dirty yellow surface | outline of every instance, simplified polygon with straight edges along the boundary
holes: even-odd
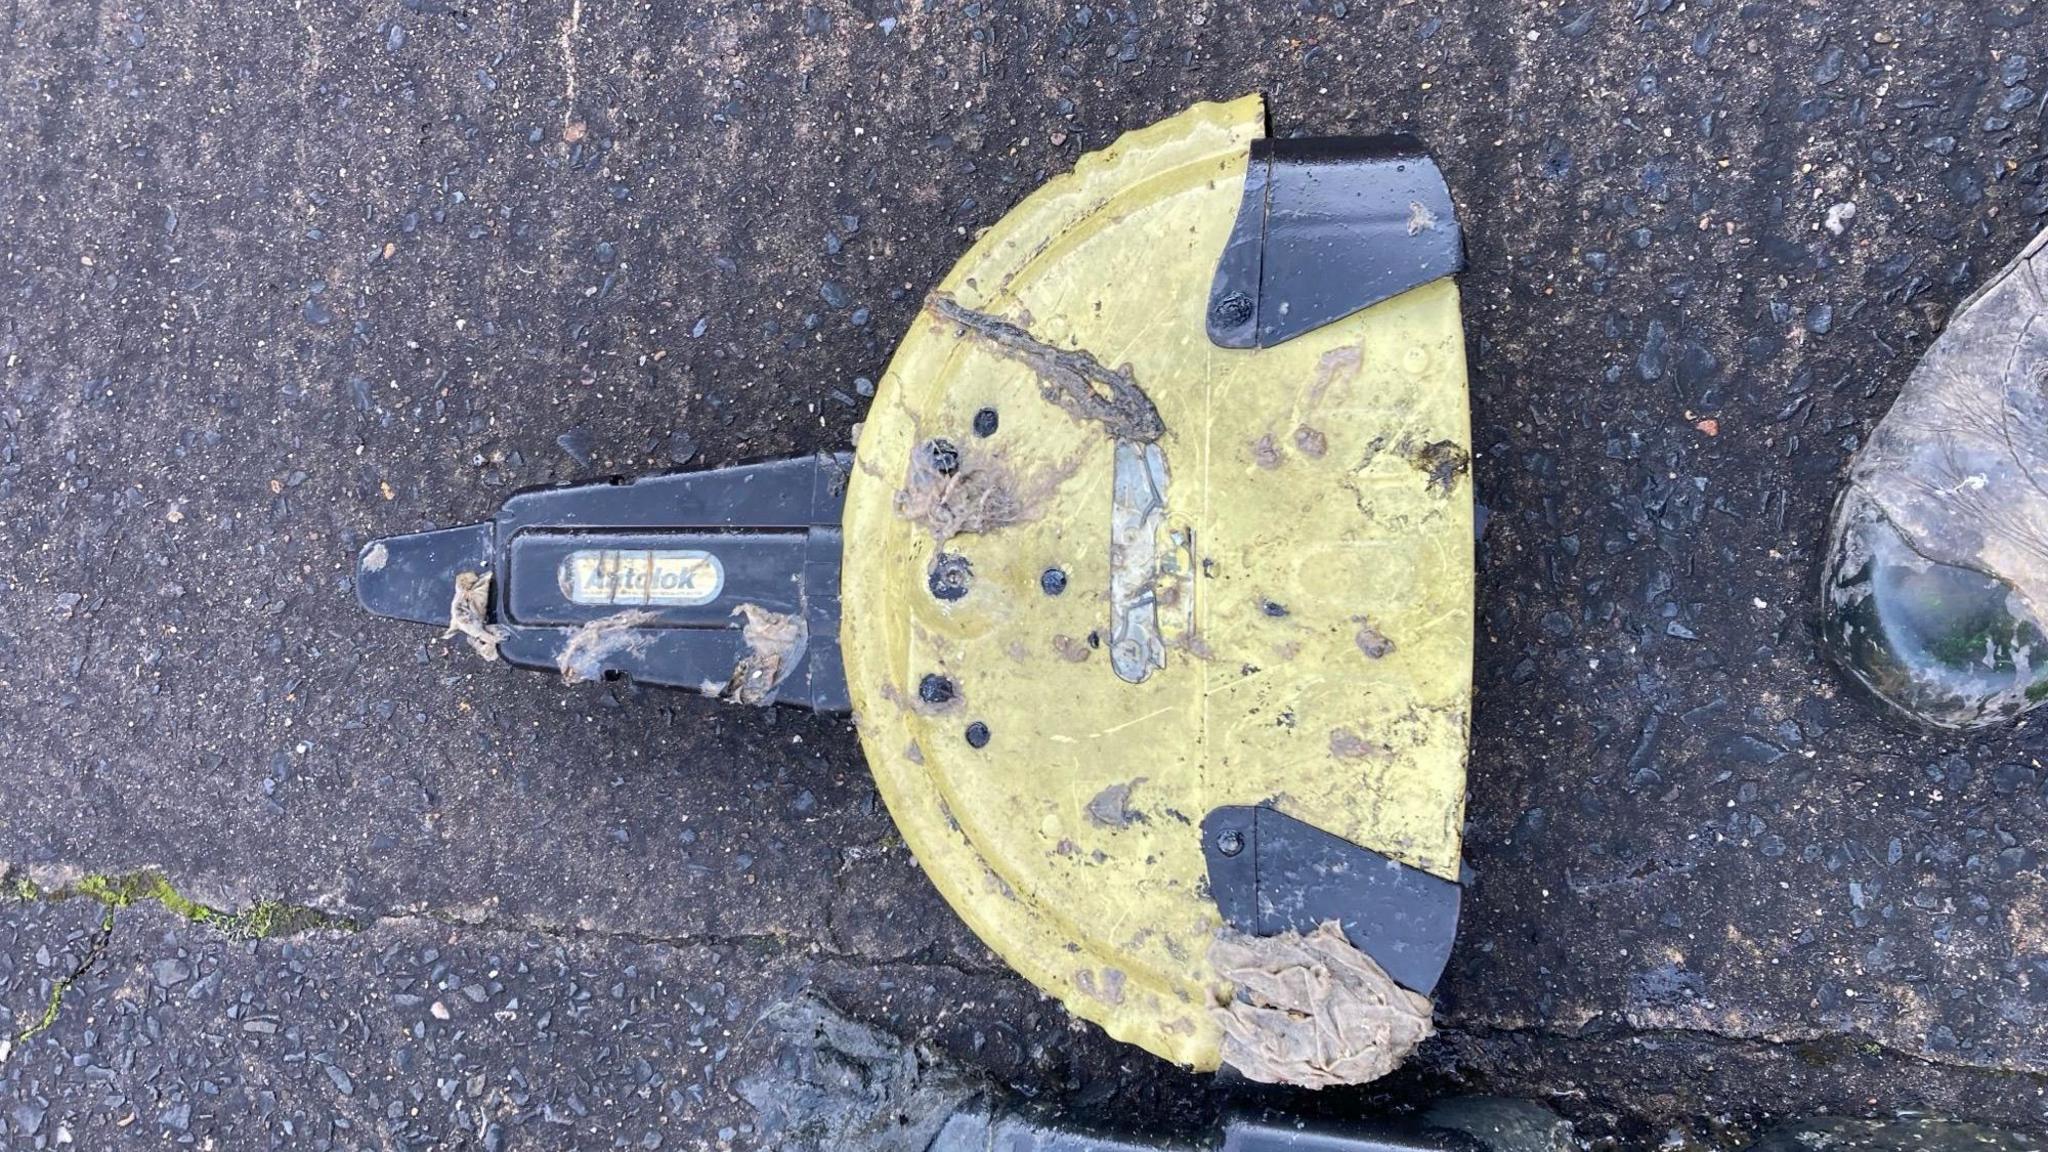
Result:
[[[1238,209],[1250,140],[1264,133],[1258,97],[1199,107],[1123,138],[1028,198],[982,238],[939,286],[879,383],[846,501],[843,648],[866,756],[899,828],[929,875],[966,922],[1016,970],[1112,1035],[1187,1066],[1215,1068],[1221,1035],[1208,1010],[1232,992],[1205,959],[1221,918],[1206,892],[1200,821],[1217,805],[1265,804],[1440,877],[1457,877],[1471,673],[1474,583],[1466,376],[1456,286],[1445,278],[1271,349],[1225,350],[1210,344],[1203,326],[1212,273]],[[1060,351],[1085,353],[1109,373],[1122,370],[1157,410],[1168,480],[1153,567],[1165,663],[1134,684],[1111,669],[1112,482],[1119,435],[1141,451],[1145,423],[1057,401]],[[934,597],[927,580],[941,552],[964,557],[972,572],[960,599]],[[913,463],[934,437],[958,448],[960,469],[948,477]],[[1021,350],[960,316],[986,317],[1022,329],[1038,347]],[[934,673],[953,682],[953,699],[928,704],[918,685]],[[1069,578],[1062,595],[1043,592],[1040,574],[1057,567]],[[973,431],[983,408],[999,417],[992,436]],[[976,721],[988,730],[979,749],[966,736]]]

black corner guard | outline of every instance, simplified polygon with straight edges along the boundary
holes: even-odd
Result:
[[[1326,921],[1339,920],[1350,943],[1372,957],[1399,985],[1429,995],[1447,964],[1455,937],[1461,897],[1459,885],[1362,847],[1266,806],[1223,806],[1210,811],[1201,825],[1211,894],[1227,924],[1248,935],[1269,936],[1291,931],[1307,934]]]
[[[1457,271],[1465,265],[1462,233],[1444,177],[1418,140],[1405,136],[1260,139],[1253,142],[1238,217],[1217,265],[1207,316],[1207,333],[1214,344],[1237,349],[1272,346]]]

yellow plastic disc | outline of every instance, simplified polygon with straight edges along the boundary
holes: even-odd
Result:
[[[1263,804],[1438,877],[1457,878],[1470,690],[1474,570],[1466,375],[1456,285],[1445,277],[1270,349],[1216,348],[1204,331],[1211,277],[1240,205],[1249,143],[1264,132],[1258,97],[1199,107],[1124,137],[1029,197],[975,244],[929,299],[878,385],[844,507],[843,648],[863,746],[881,791],[914,854],[961,917],[1018,972],[1112,1035],[1187,1066],[1215,1068],[1221,1036],[1210,1010],[1232,994],[1206,958],[1222,919],[1207,893],[1200,821],[1215,806]]]

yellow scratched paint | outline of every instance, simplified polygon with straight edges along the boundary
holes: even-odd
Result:
[[[1101,422],[1079,419],[1044,397],[1033,365],[926,307],[878,385],[846,499],[843,646],[863,745],[879,787],[910,847],[951,905],[1016,970],[1115,1037],[1187,1066],[1216,1068],[1221,1037],[1207,1010],[1231,994],[1205,958],[1221,917],[1207,895],[1199,822],[1215,806],[1264,803],[1403,862],[1455,880],[1464,793],[1474,590],[1467,392],[1457,288],[1444,278],[1271,349],[1227,350],[1212,346],[1203,327],[1212,273],[1239,206],[1249,142],[1264,131],[1258,97],[1199,107],[1124,137],[1029,197],[975,244],[936,293],[1129,373],[1159,409],[1169,484],[1157,551],[1165,664],[1134,685],[1110,668],[1113,440]],[[935,436],[953,443],[996,525],[939,543],[904,490],[918,445]],[[973,572],[967,595],[945,602],[930,594],[926,575],[941,549],[967,558]],[[942,706],[920,700],[918,682],[933,672],[953,679],[958,694]],[[1062,596],[1041,592],[1040,574],[1056,566],[1070,577]],[[974,415],[986,406],[1000,415],[994,436],[975,436]],[[979,750],[963,734],[977,720],[991,733]]]

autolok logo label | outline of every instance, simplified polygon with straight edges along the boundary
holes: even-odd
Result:
[[[696,606],[711,603],[722,592],[724,581],[723,565],[713,553],[695,550],[604,549],[575,551],[563,560],[557,574],[564,595],[575,604],[601,606]]]

